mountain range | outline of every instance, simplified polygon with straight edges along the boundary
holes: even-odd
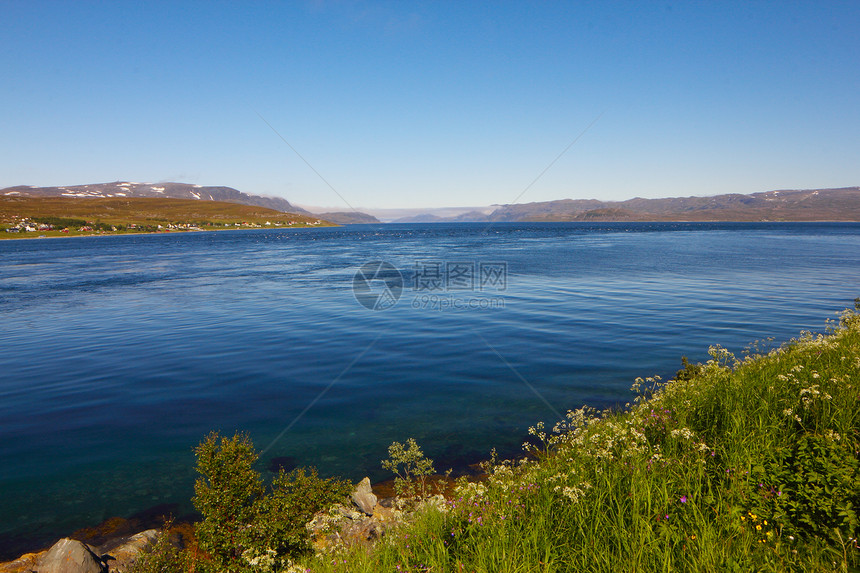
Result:
[[[70,186],[48,187],[20,186],[11,187],[0,190],[0,196],[92,198],[158,198],[185,199],[228,202],[268,208],[283,212],[312,215],[309,211],[282,198],[248,194],[230,187],[220,186],[205,186],[174,182],[154,183],[118,182]],[[370,223],[380,223],[377,218],[368,213],[357,212],[344,212],[312,213],[322,219],[339,224]]]
[[[263,207],[277,211],[310,215],[310,213],[282,198],[247,194],[230,187],[218,186],[205,186],[182,183],[169,182],[153,184],[146,183],[118,182],[58,187],[44,187],[22,186],[11,187],[0,190],[0,196],[43,197],[108,198],[114,197],[190,199],[236,203]]]
[[[824,189],[771,191],[749,194],[726,194],[707,197],[682,197],[651,199],[635,198],[624,201],[602,201],[594,199],[573,199],[471,208],[420,209],[403,216],[390,217],[394,213],[405,215],[397,209],[381,209],[376,213],[384,220],[399,223],[424,222],[633,221],[860,221],[860,186]],[[94,198],[129,197],[191,199],[207,201],[220,201],[264,207],[282,212],[310,215],[308,211],[282,198],[247,194],[230,187],[193,185],[184,183],[156,183],[111,182],[107,183],[58,187],[15,186],[0,190],[0,196]],[[317,213],[320,218],[340,224],[378,223],[379,219],[371,214],[356,211]]]
[[[442,217],[427,213],[420,213],[398,219],[394,222],[456,222],[465,221],[490,222],[569,221],[860,221],[860,187],[804,190],[781,190],[748,194],[726,194],[707,197],[683,197],[652,199],[636,198],[624,201],[603,201],[592,199],[574,199],[494,206],[494,210],[472,210],[452,216]]]

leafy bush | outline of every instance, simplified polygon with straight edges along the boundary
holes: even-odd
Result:
[[[315,468],[297,468],[288,473],[282,469],[273,482],[271,494],[260,499],[257,505],[257,517],[253,527],[256,544],[275,551],[279,556],[296,555],[310,549],[307,530],[305,526],[317,512],[336,503],[345,501],[352,489],[352,485],[348,481],[336,478],[320,479]]]
[[[174,546],[170,541],[169,532],[172,523],[169,519],[163,526],[155,545],[135,562],[130,571],[132,573],[185,573],[191,567],[191,559],[188,553]]]
[[[405,445],[395,441],[388,448],[389,458],[382,461],[382,467],[395,473],[395,490],[398,495],[409,497],[425,497],[428,493],[426,479],[435,473],[432,459],[426,458],[414,438],[409,438]]]
[[[220,437],[218,433],[210,433],[195,450],[197,461],[197,471],[202,475],[195,481],[194,507],[203,515],[203,520],[197,524],[196,531],[200,548],[208,553],[217,569],[221,571],[239,571],[243,569],[241,558],[243,551],[251,544],[252,538],[250,527],[258,511],[257,503],[265,492],[259,473],[252,468],[258,457],[248,435],[237,434],[232,438]]]
[[[691,364],[686,356],[682,356],[681,360],[682,362],[682,369],[677,371],[675,375],[675,380],[684,381],[693,379],[701,373],[704,367],[700,364]]]
[[[337,502],[345,501],[352,487],[348,481],[334,478],[321,479],[314,468],[300,468],[287,473],[282,470],[267,490],[254,466],[258,457],[250,438],[242,433],[228,439],[213,432],[195,449],[200,476],[195,484],[194,504],[204,517],[196,526],[199,547],[208,554],[211,562],[201,564],[205,568],[221,572],[235,572],[276,568],[310,548],[306,524],[315,513]]]

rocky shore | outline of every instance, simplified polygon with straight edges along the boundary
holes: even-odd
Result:
[[[96,527],[80,530],[68,538],[59,539],[48,549],[24,554],[17,559],[0,564],[0,573],[128,573],[143,553],[152,548],[164,531],[153,527],[130,534],[128,529],[141,521],[113,518]],[[408,521],[412,513],[428,505],[445,508],[445,496],[438,494],[416,503],[394,496],[390,482],[377,485],[379,496],[374,491],[369,478],[365,477],[352,491],[350,505],[338,504],[316,514],[306,525],[315,551],[323,553],[332,552],[343,546],[371,543],[393,528]],[[169,528],[170,542],[180,548],[193,542],[193,525],[185,521]]]
[[[23,555],[17,559],[0,565],[0,573],[103,573],[109,571],[124,573],[130,571],[140,555],[154,544],[160,532],[153,528],[130,536],[115,538],[102,545],[94,547],[81,541],[68,538],[59,539],[49,550]]]

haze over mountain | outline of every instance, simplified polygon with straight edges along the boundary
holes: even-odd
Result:
[[[174,182],[152,183],[118,182],[56,187],[15,186],[0,190],[0,195],[30,197],[74,197],[78,198],[139,197],[153,197],[215,201],[220,201],[264,207],[282,212],[299,213],[309,215],[310,213],[282,198],[247,194],[230,187],[220,186],[205,186]]]
[[[488,215],[477,209],[444,218],[429,211],[397,219],[396,222],[427,222],[488,221],[511,222],[546,221],[801,221],[860,221],[860,186],[833,189],[785,190],[762,192],[747,195],[739,194],[728,194],[705,197],[683,197],[652,199],[636,198],[624,201],[602,201],[594,199],[563,200],[496,206]]]

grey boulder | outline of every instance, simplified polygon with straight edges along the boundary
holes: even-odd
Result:
[[[377,502],[377,496],[373,494],[370,481],[368,477],[365,477],[357,486],[355,490],[352,494],[352,501],[367,515],[372,515]]]
[[[54,544],[41,559],[36,570],[39,573],[103,573],[107,571],[107,567],[100,557],[95,554],[90,547],[80,541],[64,538]]]
[[[111,572],[125,573],[131,570],[136,562],[143,553],[153,547],[159,537],[159,532],[153,528],[128,537],[120,538],[99,547],[98,551],[103,555]]]

